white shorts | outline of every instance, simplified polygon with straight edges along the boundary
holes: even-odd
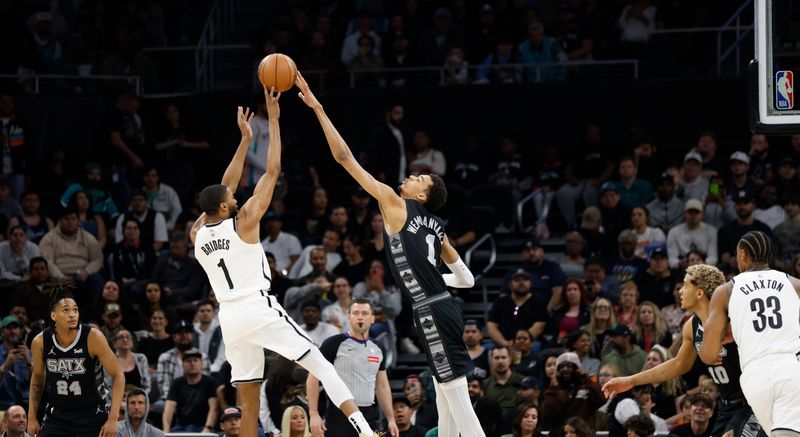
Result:
[[[800,433],[800,403],[798,399],[800,391],[800,357],[793,355],[771,355],[750,363],[743,370],[740,380],[742,390],[757,419],[766,433],[770,433],[776,430],[789,430]]]
[[[297,361],[305,357],[315,345],[297,324],[287,314],[275,297],[263,292],[254,292],[235,300],[220,303],[219,320],[226,348],[225,352],[226,358],[231,365],[231,380],[234,385],[240,383],[260,382],[264,380],[265,358],[263,349],[267,349],[293,361]]]

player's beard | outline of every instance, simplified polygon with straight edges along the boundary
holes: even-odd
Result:
[[[229,206],[229,218],[235,218],[238,212],[238,206],[234,204],[230,205]]]

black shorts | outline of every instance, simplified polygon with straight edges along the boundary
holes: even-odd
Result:
[[[325,424],[327,431],[324,435],[340,437],[358,437],[358,435],[348,419],[341,411],[329,401],[327,411],[325,417]],[[379,419],[379,413],[376,405],[365,407],[359,407],[370,427],[376,431],[380,428]]]
[[[727,403],[720,399],[718,403],[719,410],[715,424],[711,434],[712,437],[719,437],[729,430],[733,430],[733,435],[737,437],[766,437],[767,435],[761,428],[751,408],[744,399],[733,403]]]
[[[109,417],[104,407],[100,406],[95,407],[76,409],[68,409],[53,407],[48,407],[41,427],[39,437],[97,437],[102,427]]]
[[[474,365],[467,351],[463,341],[464,322],[461,307],[455,299],[450,297],[417,307],[413,313],[415,326],[433,374],[438,382],[448,382],[470,373],[473,369]]]

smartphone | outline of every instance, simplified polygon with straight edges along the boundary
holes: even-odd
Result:
[[[710,183],[709,186],[709,193],[715,195],[719,195],[720,189],[720,185],[717,183]]]

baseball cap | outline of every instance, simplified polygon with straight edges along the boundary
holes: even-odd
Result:
[[[194,327],[190,324],[184,320],[180,320],[174,324],[172,328],[172,334],[177,333],[183,331],[194,331]]]
[[[202,354],[200,350],[198,349],[193,347],[183,352],[182,351],[181,356],[182,360],[189,359],[187,358],[195,357],[202,358]]]
[[[632,333],[630,329],[627,325],[622,324],[618,324],[612,329],[606,330],[603,334],[611,336],[621,335],[626,336],[630,336]]]
[[[749,165],[750,161],[749,155],[741,151],[735,151],[737,152],[733,152],[730,156],[730,161],[738,161],[743,162]]]
[[[753,196],[750,190],[744,189],[735,192],[733,196],[733,200],[737,203],[742,202],[746,202],[748,203],[753,201]]]
[[[16,316],[10,315],[5,317],[2,320],[2,327],[5,328],[15,324],[18,326],[22,326],[19,320]]]
[[[778,162],[778,166],[787,165],[795,166],[796,164],[795,160],[790,156],[784,156]]]
[[[708,397],[699,393],[688,398],[688,400],[691,406],[697,402],[702,402],[708,406],[709,408],[713,408],[713,401]]]
[[[269,210],[268,210],[264,217],[266,221],[267,220],[281,220],[280,216],[275,210],[271,209]]]
[[[525,243],[524,248],[528,249],[531,248],[538,248],[542,247],[540,241],[537,239],[531,239]]]
[[[633,230],[627,229],[620,232],[618,236],[618,243],[635,243],[639,240],[636,234]]]
[[[107,316],[114,314],[118,314],[121,312],[120,307],[120,305],[112,302],[113,303],[108,303],[105,305],[103,314]]]
[[[520,388],[534,388],[541,389],[542,385],[538,378],[532,376],[528,376],[523,379],[519,382],[513,384],[513,386]]]
[[[530,279],[531,277],[530,273],[524,269],[522,268],[517,268],[511,276],[512,279],[518,276],[524,276]]]
[[[600,210],[597,207],[591,206],[585,209],[582,215],[581,228],[588,229],[594,228],[600,224],[602,217]]]
[[[662,172],[664,173],[661,173],[658,179],[658,184],[665,183],[669,183],[674,185],[675,181],[673,177],[668,173],[666,172]]]
[[[692,210],[703,211],[704,209],[702,202],[696,199],[690,199],[685,203],[684,207],[684,211],[688,211]]]
[[[702,164],[702,157],[699,153],[692,151],[686,154],[683,161],[684,163],[690,160],[695,160],[699,163]]]
[[[220,418],[220,422],[224,422],[226,420],[230,418],[242,418],[242,410],[237,406],[231,406],[226,408],[225,408]]]
[[[575,352],[565,352],[558,356],[556,363],[557,368],[563,363],[573,363],[576,367],[580,368],[581,366],[580,358],[578,356]]]
[[[616,183],[609,181],[607,181],[602,184],[599,189],[599,194],[601,195],[608,191],[613,191],[618,193],[619,191]]]
[[[659,245],[651,250],[650,255],[650,259],[652,259],[656,257],[666,257],[668,256],[667,251],[665,247],[661,245]]]

